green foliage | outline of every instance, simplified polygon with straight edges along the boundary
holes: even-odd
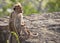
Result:
[[[16,0],[15,0],[11,0],[9,1],[16,2]]]
[[[60,11],[60,0],[50,0],[46,5],[47,8],[48,6],[48,12],[55,12]]]
[[[1,14],[0,12],[0,15],[5,14],[3,15],[9,15],[10,13],[6,10],[12,8],[13,6],[16,2],[20,2],[22,4],[24,12],[24,15],[28,15],[33,13],[37,13],[37,11],[34,7],[30,6],[33,4],[27,3],[27,4],[23,2],[27,2],[23,0],[6,0],[7,5],[6,5],[2,7],[3,11],[3,13]]]
[[[9,15],[11,13],[7,11],[7,9],[11,9],[15,3],[20,2],[22,4],[23,8],[24,15],[29,15],[33,13],[37,13],[39,12],[42,13],[40,12],[44,10],[46,12],[53,12],[60,11],[60,0],[46,0],[48,1],[44,0],[40,3],[41,0],[40,1],[38,0],[33,0],[35,1],[31,0],[5,0],[5,3],[8,3],[5,5],[2,3],[2,0],[0,0],[0,4],[4,5],[2,8],[3,9],[2,13],[0,10],[0,16],[5,15]],[[40,4],[41,4],[41,5],[40,6]],[[46,11],[46,9],[47,9],[47,10]]]
[[[28,5],[30,4],[26,5],[23,7],[25,15],[29,15],[33,13],[37,13],[37,10],[30,5]]]

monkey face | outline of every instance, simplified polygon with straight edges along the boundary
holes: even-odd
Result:
[[[22,13],[22,9],[20,5],[16,5],[16,7],[15,5],[13,9],[15,12]]]

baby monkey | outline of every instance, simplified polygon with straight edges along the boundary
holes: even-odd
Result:
[[[23,14],[22,7],[20,3],[18,3],[13,6],[13,11],[10,16],[9,23],[9,28],[11,31],[15,31],[18,35],[19,33],[19,36],[25,38],[29,37],[33,34],[28,30],[27,25],[26,27],[23,19]],[[25,37],[23,37],[23,36],[24,36]]]

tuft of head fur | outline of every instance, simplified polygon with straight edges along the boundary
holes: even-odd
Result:
[[[19,3],[18,3],[13,6],[13,10],[18,13],[22,13],[23,12],[22,9],[22,5]]]

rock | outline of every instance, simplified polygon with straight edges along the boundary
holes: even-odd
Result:
[[[26,41],[26,43],[60,43],[60,12],[53,12],[53,13],[45,13],[46,14],[38,15],[36,14],[35,15],[33,14],[34,15],[26,16],[24,17],[24,21],[25,21],[26,25],[29,29],[31,32],[38,33],[38,36],[36,38],[28,38],[27,40],[25,40]],[[1,26],[1,24],[5,24],[5,23],[8,25],[8,22],[9,20],[8,19],[6,20],[6,17],[5,17],[5,20],[0,20],[0,23],[1,23],[0,26]],[[7,21],[7,23],[6,22],[4,22],[6,20]],[[4,21],[2,22],[2,21]],[[4,22],[4,23],[3,22]],[[3,26],[3,25],[2,25]],[[1,28],[1,27],[0,28]]]
[[[32,28],[31,31],[34,30],[34,32],[38,32],[39,33],[39,37],[38,40],[40,40],[39,43],[60,43],[59,39],[60,41],[60,35],[59,37],[60,33],[60,12],[53,12],[55,13],[51,13],[39,15],[32,15],[28,17],[30,17],[29,20],[33,22],[31,22],[32,24],[31,25],[33,26],[33,30]],[[34,19],[35,20],[30,20],[31,18]],[[38,18],[36,19],[33,18]],[[26,21],[26,23],[27,23],[27,22]],[[29,24],[29,23],[28,22],[28,24]],[[30,27],[30,26],[29,25],[29,27]],[[36,27],[36,28],[35,29],[35,27]],[[57,39],[57,37],[58,37],[58,38]],[[37,43],[38,43],[38,42],[37,41]]]

